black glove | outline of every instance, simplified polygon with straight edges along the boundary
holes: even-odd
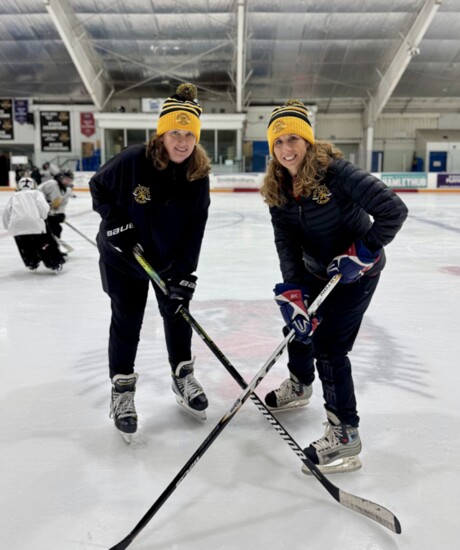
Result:
[[[167,283],[169,293],[166,305],[166,308],[169,314],[174,315],[178,312],[178,309],[182,306],[187,308],[193,296],[196,286],[197,277],[188,273],[187,275],[177,276],[173,276],[167,279],[166,283]]]
[[[126,222],[114,221],[105,227],[106,238],[109,245],[120,253],[127,255],[132,256],[132,251],[137,242],[137,235],[132,222]]]

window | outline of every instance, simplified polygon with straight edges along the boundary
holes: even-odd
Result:
[[[105,160],[108,160],[120,152],[124,147],[124,129],[105,129]]]
[[[147,139],[147,134],[145,129],[128,129],[127,132],[127,141],[126,145],[128,146],[130,145],[145,144]]]
[[[202,130],[200,137],[200,143],[206,151],[211,161],[211,162],[215,162],[216,149],[215,144],[215,130]]]

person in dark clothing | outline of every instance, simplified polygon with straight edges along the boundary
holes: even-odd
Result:
[[[111,412],[116,426],[128,440],[137,429],[137,415],[134,403],[134,395],[138,374],[133,371],[149,288],[149,278],[133,254],[134,247],[139,244],[146,259],[167,283],[169,293],[167,297],[153,285],[160,313],[163,319],[166,344],[172,376],[172,387],[178,402],[190,413],[204,421],[208,401],[203,389],[194,376],[194,359],[191,352],[192,331],[189,325],[177,311],[180,305],[188,308],[196,285],[196,271],[210,203],[209,183],[210,161],[203,148],[199,145],[202,109],[196,101],[196,87],[191,84],[182,84],[171,97],[164,102],[159,118],[157,130],[147,145],[130,146],[106,163],[92,178],[89,184],[94,208],[102,218],[97,238],[100,255],[100,268],[103,290],[110,296],[112,313],[109,337],[109,372],[112,383]]]
[[[361,441],[358,429],[359,421],[350,360],[348,354],[352,349],[364,315],[370,303],[386,261],[383,247],[392,241],[406,219],[408,211],[401,199],[374,176],[343,159],[342,152],[329,142],[315,141],[306,107],[299,100],[291,100],[272,112],[267,132],[271,158],[260,193],[269,207],[283,281],[275,286],[275,299],[285,320],[284,335],[294,328],[295,337],[288,345],[288,362],[289,378],[265,397],[266,406],[275,411],[295,408],[309,403],[315,374],[315,366],[322,384],[327,420],[325,434],[303,452],[325,472],[350,471],[360,468]],[[330,277],[341,273],[340,281],[319,309],[320,318],[310,318],[307,307],[324,287]]]

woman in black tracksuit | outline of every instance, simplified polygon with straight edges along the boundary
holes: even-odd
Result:
[[[283,282],[275,286],[275,297],[286,323],[285,334],[294,328],[296,337],[288,346],[288,366],[290,377],[264,399],[271,410],[292,409],[309,403],[316,368],[322,384],[327,418],[325,435],[304,450],[310,459],[325,471],[350,471],[360,468],[361,441],[358,430],[359,421],[350,361],[348,357],[358,333],[364,314],[370,303],[386,260],[383,248],[395,237],[407,216],[407,208],[399,197],[374,176],[344,160],[341,152],[328,142],[315,142],[306,107],[295,99],[272,111],[267,133],[272,158],[260,192],[269,206]],[[306,309],[334,274],[341,274],[341,279],[318,311],[321,318],[310,318]]]
[[[196,283],[196,271],[210,203],[209,186],[210,161],[199,144],[201,107],[196,103],[196,88],[189,84],[180,86],[174,95],[166,100],[162,108],[156,133],[148,144],[129,147],[105,164],[90,181],[93,207],[102,218],[97,239],[100,256],[100,269],[103,288],[111,300],[111,320],[109,338],[109,370],[112,383],[111,412],[117,428],[125,435],[134,433],[137,428],[137,416],[134,404],[134,394],[138,375],[133,372],[149,286],[149,277],[133,255],[133,248],[138,244],[145,258],[167,283],[168,297],[154,285],[160,313],[164,322],[165,338],[172,374],[172,387],[178,401],[188,412],[203,419],[208,403],[204,391],[194,377],[194,359],[191,352],[192,331],[189,325],[177,311],[180,305],[188,308]]]

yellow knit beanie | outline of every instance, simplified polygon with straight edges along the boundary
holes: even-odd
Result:
[[[315,143],[313,130],[308,116],[308,111],[304,104],[299,100],[295,99],[290,99],[282,106],[276,108],[272,111],[267,131],[267,136],[270,153],[273,157],[273,149],[275,140],[282,135],[289,134],[296,134],[313,144]]]
[[[200,116],[202,112],[202,107],[196,102],[197,94],[197,87],[189,83],[184,83],[179,86],[174,94],[164,102],[159,117],[157,128],[157,135],[161,136],[166,132],[172,130],[183,130],[192,132],[199,143],[201,128]]]

